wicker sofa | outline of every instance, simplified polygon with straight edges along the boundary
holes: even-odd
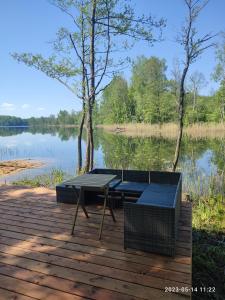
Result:
[[[154,252],[173,256],[175,253],[175,249],[180,211],[182,188],[182,177],[181,173],[173,172],[149,171],[129,170],[107,169],[94,169],[89,173],[100,174],[113,174],[118,176],[109,186],[110,194],[113,199],[111,202],[112,208],[124,206],[124,248],[133,248],[150,252]],[[56,186],[57,198],[57,202],[72,203],[76,203],[76,198],[72,190],[63,184]],[[84,196],[87,204],[98,200],[102,196],[98,193],[88,192]]]
[[[154,172],[150,172],[150,182],[148,187],[144,191],[135,203],[128,202],[124,202],[124,248],[133,248],[150,252],[154,252],[173,256],[175,253],[175,249],[180,211],[182,188],[182,177],[180,173],[162,172]]]

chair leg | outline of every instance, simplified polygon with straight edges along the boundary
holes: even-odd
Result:
[[[102,231],[104,220],[105,215],[106,205],[108,201],[108,189],[107,187],[104,191],[104,197],[105,195],[104,203],[103,212],[102,219],[99,232],[99,240],[101,239]]]

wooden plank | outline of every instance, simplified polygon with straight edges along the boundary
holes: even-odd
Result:
[[[61,267],[40,262],[36,262],[30,259],[20,258],[19,260],[17,256],[9,255],[1,253],[0,258],[3,263],[15,265],[27,269],[35,268],[35,271],[43,274],[47,274],[53,276],[56,274],[62,274],[59,276],[65,279],[72,280],[92,285],[99,288],[103,288],[139,298],[145,299],[149,299],[150,295],[154,299],[161,299],[166,294],[163,290],[152,288],[145,286],[126,282],[99,275],[99,276],[92,274],[75,270],[69,268]]]
[[[28,232],[30,233],[35,235],[35,234],[40,236],[40,233],[43,233],[41,234],[50,238],[52,237],[52,234],[49,233],[48,228],[48,227],[43,229],[45,229],[44,231],[40,231],[40,227],[38,226],[36,226],[36,230],[30,231]],[[92,235],[93,240],[91,242],[92,246],[102,247],[107,247],[108,244],[103,241],[100,244],[97,240],[96,242],[95,236],[93,237]],[[16,224],[14,225],[20,226],[20,229],[19,227],[15,230],[18,232],[18,228],[20,232],[26,232],[30,224],[25,224],[25,225],[14,222]],[[120,251],[124,251],[122,243],[119,243],[121,244],[117,246],[114,244],[113,250],[116,251],[116,250]],[[78,238],[75,236],[74,235],[73,240],[76,242],[81,243],[84,241],[86,245],[86,242],[89,240],[85,239],[80,239],[79,242],[75,240]],[[66,240],[68,240],[68,237],[71,241],[71,236],[63,232],[63,234],[67,237]],[[7,220],[3,222],[2,225],[11,223],[13,222],[7,222]],[[141,252],[141,255],[148,256],[150,254]],[[139,252],[137,251],[131,251],[131,253],[139,254]],[[49,229],[55,233],[59,233],[57,229],[57,231]],[[112,240],[110,244],[109,245],[109,249],[111,244],[112,247]],[[36,231],[38,228],[38,232]],[[34,224],[33,228],[35,226]],[[10,229],[13,230],[15,229]]]
[[[109,291],[102,288],[100,289],[94,287],[90,285],[86,285],[79,282],[67,280],[53,276],[47,274],[43,276],[43,273],[33,271],[25,269],[24,268],[8,264],[1,264],[0,274],[7,276],[10,276],[17,279],[47,287],[64,292],[75,295],[75,296],[86,297],[89,299],[94,299],[99,300],[97,299],[124,300],[129,300],[131,297],[120,293],[114,292]],[[133,300],[138,300],[139,298],[132,297]]]
[[[100,242],[96,238],[96,234],[94,235],[89,232],[76,230],[75,235],[71,237],[71,236],[67,230],[62,230],[53,228],[49,228],[48,226],[39,225],[30,223],[14,221],[13,220],[1,219],[0,224],[11,225],[17,227],[17,231],[22,232],[26,232],[28,228],[33,231],[33,234],[38,236],[42,235],[46,237],[50,237],[54,236],[54,239],[68,240],[79,243],[85,245],[92,245],[97,247],[101,247],[117,251],[124,251],[123,246],[123,241],[119,240],[120,239],[111,238],[105,234],[102,236],[104,237]],[[129,248],[126,252],[133,253],[140,255],[146,255],[141,252]],[[182,242],[181,247],[189,250],[190,246],[188,242],[186,243]],[[180,242],[178,241],[177,253],[183,254],[182,249],[179,249]],[[185,252],[185,256],[186,254],[188,252]]]
[[[49,226],[58,227],[70,230],[72,225],[72,217],[70,221],[66,217],[65,221],[60,218],[57,219],[57,223],[56,225],[55,218],[56,217],[48,217],[42,216],[44,215],[40,213],[38,214],[32,211],[32,214],[28,213],[25,212],[24,209],[20,208],[20,207],[16,209],[16,211],[9,210],[9,208],[4,208],[0,207],[0,213],[7,218],[7,216],[16,216],[12,219],[18,220],[27,221],[39,224],[39,223],[41,219],[42,224],[49,224]],[[91,218],[87,219],[86,218],[78,217],[77,224],[77,226],[83,226],[85,227],[98,230],[99,228],[99,224],[95,223]],[[110,236],[112,234],[119,236],[117,235],[123,234],[123,227],[114,223],[112,224],[104,224],[104,229],[106,233],[110,232]],[[185,234],[185,240],[187,240],[188,235],[191,231],[191,227],[184,226],[180,226],[179,234],[181,240]],[[182,236],[180,233],[182,230]],[[48,223],[48,222],[52,222],[53,223]],[[83,227],[82,230],[84,230]]]
[[[117,259],[117,258],[142,264],[147,264],[151,265],[156,263],[157,258],[157,265],[171,270],[184,272],[185,273],[190,273],[189,265],[180,263],[175,261],[169,257],[166,257],[158,255],[153,255],[149,254],[149,256],[144,256],[138,255],[124,251],[121,247],[120,251],[111,251],[107,248],[101,247],[101,244],[95,245],[86,239],[82,240],[81,238],[61,235],[53,235],[49,233],[44,233],[28,228],[24,228],[20,227],[1,224],[1,228],[3,229],[21,233],[30,234],[36,236],[52,239],[58,241],[67,242],[67,246],[69,246],[71,250],[74,249],[80,250],[84,249],[84,246],[88,246],[90,253],[96,254],[103,255]],[[36,238],[34,236],[34,241]]]
[[[71,210],[71,204],[69,208],[65,209],[64,207],[58,206],[51,208],[52,209],[46,207],[40,206],[34,203],[35,205],[35,211],[33,208],[33,204],[29,203],[25,204],[22,203],[22,204],[17,201],[17,204],[11,204],[11,202],[4,203],[4,205],[2,205],[1,203],[1,207],[7,206],[14,207],[19,210],[19,209],[23,209],[24,213],[25,211],[30,214],[40,212],[43,217],[51,215],[54,219],[56,217],[61,220],[68,220],[68,219],[72,220],[74,213],[74,209]],[[111,217],[107,217],[105,221],[104,225],[111,225],[117,227],[119,224],[120,228],[121,228],[123,224],[123,219],[120,218],[122,210],[116,210],[117,221],[116,224],[113,223]],[[93,208],[91,205],[91,210],[89,213],[91,219],[87,220],[86,219],[81,211],[80,210],[79,216],[80,220],[85,220],[87,225],[87,222],[94,220],[95,223],[101,216],[95,214],[95,211],[93,211],[92,212]],[[183,217],[181,216],[181,222],[187,224],[187,221],[183,220],[182,219]],[[191,224],[189,221],[189,226],[191,226]],[[74,208],[73,205],[72,208]],[[98,223],[100,222],[99,220]]]
[[[60,291],[54,290],[50,288],[31,283],[8,276],[7,276],[0,274],[0,288],[8,290],[13,292],[16,293],[22,294],[29,297],[37,299],[46,300],[79,300],[82,298],[79,296],[77,296],[66,293]]]
[[[5,212],[0,209],[0,214],[2,211],[2,219],[10,220],[15,221],[19,221],[23,224],[29,223],[37,225],[41,230],[40,225],[46,226],[52,229],[57,230],[53,232],[60,232],[65,229],[69,232],[71,229],[71,224],[63,224],[59,222],[44,220],[43,218],[41,219],[35,219],[31,218],[28,214],[26,217],[21,216],[17,214],[17,215],[6,214]],[[114,238],[116,242],[120,244],[123,239],[123,233],[122,231],[118,232],[111,229],[113,228],[108,229],[104,228],[104,236],[109,236],[110,239]],[[98,230],[100,226],[96,226],[93,228],[92,226],[83,228],[83,224],[81,224],[77,222],[76,230],[81,231],[88,230],[89,233],[94,233],[95,235],[97,234],[96,230]],[[190,238],[190,232],[179,230],[178,235],[178,239],[179,241],[187,243]],[[186,247],[182,246],[183,248],[187,248],[187,244]],[[45,226],[44,228],[43,226],[44,230],[46,230]]]
[[[30,263],[30,260],[35,260],[39,269],[41,264],[37,262],[41,262],[45,263],[43,270],[47,270],[48,274],[53,274],[59,277],[72,280],[73,278],[77,278],[77,280],[87,284],[91,284],[89,278],[93,279],[102,276],[105,278],[109,278],[112,285],[113,283],[118,284],[118,280],[127,284],[127,283],[138,284],[143,286],[155,288],[164,290],[165,286],[176,286],[181,287],[185,284],[171,280],[165,279],[163,280],[157,277],[135,273],[94,264],[90,262],[88,263],[74,260],[62,257],[59,257],[53,254],[47,254],[38,252],[28,249],[24,249],[17,247],[11,246],[9,247],[5,245],[0,244],[0,256],[3,262],[11,263],[8,261],[13,260],[14,256],[22,258],[18,260],[17,265],[22,267],[26,265],[32,268],[34,262]],[[66,278],[61,275],[65,272],[65,268],[69,268],[74,270],[71,270],[71,276]],[[104,288],[109,289],[108,284],[105,286],[107,279],[105,279],[102,286]],[[10,255],[10,260],[6,259],[5,255]],[[187,282],[184,286],[190,286]],[[20,265],[18,265],[21,261],[24,262]],[[79,273],[79,277],[73,277],[74,275],[78,276]],[[119,290],[118,291],[123,293],[123,291]],[[52,273],[50,273],[52,269]]]
[[[24,295],[13,292],[10,291],[2,288],[0,288],[0,299],[5,300],[33,300],[36,298],[25,296]]]
[[[158,268],[154,266],[146,265],[142,265],[135,263],[130,262],[128,263],[124,261],[90,254],[88,253],[81,253],[77,251],[73,251],[56,247],[46,244],[40,244],[37,240],[36,243],[25,240],[21,240],[9,237],[4,237],[0,236],[0,243],[6,245],[10,245],[8,246],[15,245],[23,249],[32,249],[32,250],[48,254],[55,253],[53,254],[62,257],[69,258],[75,260],[87,262],[93,262],[96,264],[109,267],[113,266],[114,268],[132,272],[147,275],[151,275],[160,278],[164,279],[168,279],[172,278],[175,281],[186,283],[190,283],[190,274],[172,271],[167,269]]]
[[[3,276],[15,279],[23,282],[22,288],[29,283],[38,285],[42,288],[50,288],[54,296],[55,291],[78,297],[86,297],[90,299],[97,299],[96,290],[101,299],[135,299],[139,298],[150,299],[188,299],[189,295],[173,294],[165,294],[164,290],[165,286],[180,286],[191,285],[191,203],[182,203],[181,212],[181,219],[179,225],[179,237],[177,251],[178,255],[173,258],[131,249],[124,251],[123,246],[123,210],[116,210],[117,223],[115,225],[108,216],[104,225],[104,240],[99,242],[96,238],[97,231],[99,227],[100,217],[97,213],[102,209],[102,205],[90,206],[90,219],[86,219],[83,214],[79,212],[77,234],[71,238],[70,231],[74,211],[73,206],[65,204],[58,205],[55,201],[54,192],[42,188],[36,195],[36,190],[30,191],[16,188],[12,190],[0,190],[0,213],[3,217],[0,221],[0,258]],[[25,294],[21,291],[10,290],[10,292],[29,297],[34,296]],[[2,288],[0,284],[0,289],[8,290],[7,286]],[[64,282],[60,287],[59,281]]]
[[[80,213],[79,216],[80,214],[80,218],[82,218],[82,215]],[[86,220],[86,217],[85,219],[88,223],[89,220]],[[118,219],[118,223],[120,220],[121,219]],[[72,221],[72,216],[71,218],[71,223]],[[98,217],[101,218],[101,216]],[[110,221],[112,222],[111,219]],[[115,224],[114,226],[116,226]],[[105,232],[107,232],[106,230]],[[29,211],[29,213],[30,213],[30,212]],[[90,217],[90,219],[91,219],[91,218]],[[107,217],[107,219],[108,219],[108,218]],[[84,220],[84,219],[83,218],[83,220]],[[99,218],[99,220],[100,220],[100,219]],[[112,224],[112,223],[111,222],[111,224]],[[66,226],[66,225],[65,224],[65,226]],[[78,224],[78,226],[79,226],[79,225]]]

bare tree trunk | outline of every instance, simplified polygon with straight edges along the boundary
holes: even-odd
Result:
[[[93,136],[92,111],[92,107],[89,102],[87,109],[86,125],[87,135],[87,140],[86,153],[85,172],[87,172],[93,169],[93,161],[94,147]]]
[[[194,87],[193,98],[193,111],[195,111],[196,105],[196,93],[197,95],[196,90]]]
[[[86,151],[86,158],[85,165],[84,170],[85,168],[85,173],[89,172],[90,166],[90,142],[88,129],[86,126],[87,136]]]
[[[82,117],[79,128],[78,139],[78,165],[77,169],[78,173],[80,173],[82,169],[82,136],[84,123],[85,117],[85,109],[83,105]]]
[[[181,80],[180,86],[179,105],[179,114],[178,135],[176,145],[175,153],[174,158],[172,171],[175,172],[176,170],[180,154],[180,151],[183,133],[183,125],[184,107],[184,100],[185,96],[184,83],[189,66],[189,64],[188,62],[185,68],[184,68]]]
[[[86,158],[85,169],[86,171],[90,171],[93,167],[94,155],[94,148],[93,129],[92,118],[93,106],[95,102],[95,25],[96,19],[95,21],[96,9],[96,0],[93,0],[92,7],[91,29],[90,58],[90,70],[91,74],[90,79],[90,96],[88,100],[87,106],[87,143]]]
[[[86,78],[85,59],[85,41],[84,22],[84,15],[82,10],[81,15],[81,29],[82,49],[82,56],[81,60],[82,64],[82,97],[83,101],[82,114],[81,120],[79,128],[78,139],[78,165],[77,170],[79,174],[82,170],[82,137],[84,124],[86,113],[85,100],[86,102]],[[82,8],[84,4],[82,0]]]
[[[222,123],[224,123],[225,117],[225,102],[223,98],[221,105],[221,117]]]

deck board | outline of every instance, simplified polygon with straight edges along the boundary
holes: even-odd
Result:
[[[190,293],[165,293],[165,287],[191,287],[191,281],[191,204],[183,201],[176,253],[174,258],[164,256],[131,249],[123,250],[123,209],[115,210],[117,221],[115,225],[110,217],[106,217],[103,229],[102,241],[98,241],[98,231],[101,217],[98,213],[102,206],[87,206],[91,216],[87,220],[80,210],[74,235],[70,235],[74,210],[73,206],[65,204],[57,204],[55,200],[55,192],[44,188],[32,189],[5,186],[0,188],[0,291],[6,300],[18,295],[18,299],[63,299],[122,299],[190,299]]]

